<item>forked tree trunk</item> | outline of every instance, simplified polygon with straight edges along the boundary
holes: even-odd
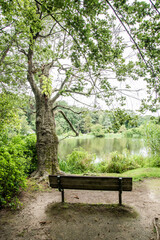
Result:
[[[56,134],[55,125],[55,120],[54,115],[52,111],[52,105],[45,95],[42,95],[37,98],[36,99],[36,126],[37,142],[37,146],[38,166],[38,172],[39,176],[43,176],[46,172],[54,174],[58,172],[59,172],[58,163],[58,155],[57,157],[58,151],[58,138]]]

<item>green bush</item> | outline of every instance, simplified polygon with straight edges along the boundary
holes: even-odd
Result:
[[[144,158],[141,156],[134,156],[126,154],[121,154],[117,152],[114,152],[110,154],[110,159],[107,168],[107,172],[112,173],[121,173],[130,170],[145,166],[144,165]]]
[[[144,126],[145,134],[145,140],[150,150],[153,155],[157,154],[160,155],[160,125],[157,124],[153,122],[150,122]]]
[[[160,167],[160,156],[157,154],[153,155],[152,156],[147,158],[146,162],[146,166],[149,167]]]
[[[9,153],[7,148],[1,148],[0,151],[0,207],[3,206],[10,204],[12,199],[20,190],[22,188],[25,186],[25,175],[24,170],[25,160],[23,157],[19,156],[20,157],[11,154]]]
[[[25,185],[26,176],[36,168],[36,159],[35,140],[35,136],[30,135],[25,137],[23,136],[16,136],[11,139],[5,140],[8,138],[6,137],[0,140],[0,207],[5,206],[11,206],[13,203],[13,199]]]
[[[121,154],[117,152],[113,152],[109,155],[108,159],[101,161],[97,163],[94,162],[95,158],[95,155],[91,154],[90,154],[83,149],[81,147],[80,149],[76,149],[69,155],[68,155],[66,160],[62,160],[60,158],[59,161],[60,169],[65,172],[76,173],[78,174],[83,173],[89,172],[104,173],[123,173],[123,172],[145,166],[146,159],[145,158],[141,156],[131,155],[126,151],[122,154]],[[152,162],[152,166],[157,166],[160,162],[160,160],[155,160],[156,164]]]
[[[81,148],[79,149],[74,149],[72,153],[67,156],[66,160],[60,160],[59,163],[60,169],[63,171],[73,173],[84,173],[90,171],[94,171],[93,162],[95,159],[95,155],[91,154],[90,154],[83,149]]]
[[[129,129],[124,132],[123,133],[125,137],[129,138],[133,137],[133,133],[134,134],[132,130],[133,129]]]
[[[102,125],[99,124],[95,124],[91,129],[92,134],[96,137],[104,137],[105,136],[105,132]]]
[[[25,146],[24,153],[26,160],[27,158],[27,163],[25,171],[28,174],[30,174],[36,170],[38,165],[37,158],[36,141],[36,136],[35,134],[31,134],[29,135],[24,138],[24,143],[25,141],[24,146]]]
[[[94,164],[94,172],[103,173],[107,172],[108,163],[106,159],[106,161],[104,160],[102,161],[101,161],[97,163]]]
[[[139,138],[144,136],[144,131],[142,126],[139,127],[130,129],[129,129],[123,132],[124,136],[129,138],[134,137]]]

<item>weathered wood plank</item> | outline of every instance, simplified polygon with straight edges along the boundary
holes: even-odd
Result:
[[[63,189],[70,189],[97,190],[119,191],[119,178],[117,177],[103,177],[85,176],[62,176],[60,177],[61,187]],[[132,178],[122,178],[122,191],[131,191],[132,189]],[[49,178],[50,186],[53,188],[58,188],[58,184],[57,177],[56,175],[50,175]]]

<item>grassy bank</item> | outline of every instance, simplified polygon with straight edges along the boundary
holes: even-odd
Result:
[[[87,134],[81,134],[78,136],[71,136],[74,134],[69,135],[71,134],[58,135],[60,136],[58,136],[60,140],[68,136],[68,138],[84,139],[89,139],[94,138],[96,137],[92,134],[91,133]],[[123,134],[121,133],[109,133],[105,134],[104,138],[110,138],[108,139],[113,138],[119,138],[123,137]]]
[[[130,170],[120,174],[121,173],[90,173],[91,175],[102,176],[107,176],[112,177],[110,176],[117,177],[132,177],[133,179],[133,181],[140,181],[146,178],[160,178],[160,168],[137,168],[139,169]]]
[[[134,155],[130,155],[126,152],[122,154],[121,154],[117,152],[113,152],[103,161],[96,163],[95,162],[95,158],[96,158],[95,154],[91,154],[85,151],[85,150],[81,148],[79,149],[75,149],[72,153],[67,156],[65,161],[63,160],[59,160],[59,162],[61,170],[67,173],[72,174],[86,174],[90,175],[91,174],[98,175],[96,174],[103,175],[101,174],[110,176],[114,175],[121,176],[129,176],[133,177],[134,180],[138,180],[143,178],[146,177],[160,177],[160,158],[157,154],[151,157],[146,157]]]
[[[156,167],[158,168],[154,168],[154,167],[152,168],[140,168],[132,170],[125,172],[122,174],[120,175],[123,177],[132,177],[134,181],[138,181],[143,179],[146,178],[160,178],[160,168]]]

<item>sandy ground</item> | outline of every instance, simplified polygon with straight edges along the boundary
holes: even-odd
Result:
[[[123,204],[122,208],[117,205],[118,201],[118,192],[84,191],[65,190],[65,204],[61,204],[61,194],[56,190],[50,190],[34,192],[24,192],[22,200],[24,205],[21,210],[16,211],[0,210],[0,240],[82,240],[136,240],[156,240],[156,233],[153,226],[153,220],[156,216],[160,221],[160,179],[147,179],[141,182],[134,183],[132,192],[123,192]]]

